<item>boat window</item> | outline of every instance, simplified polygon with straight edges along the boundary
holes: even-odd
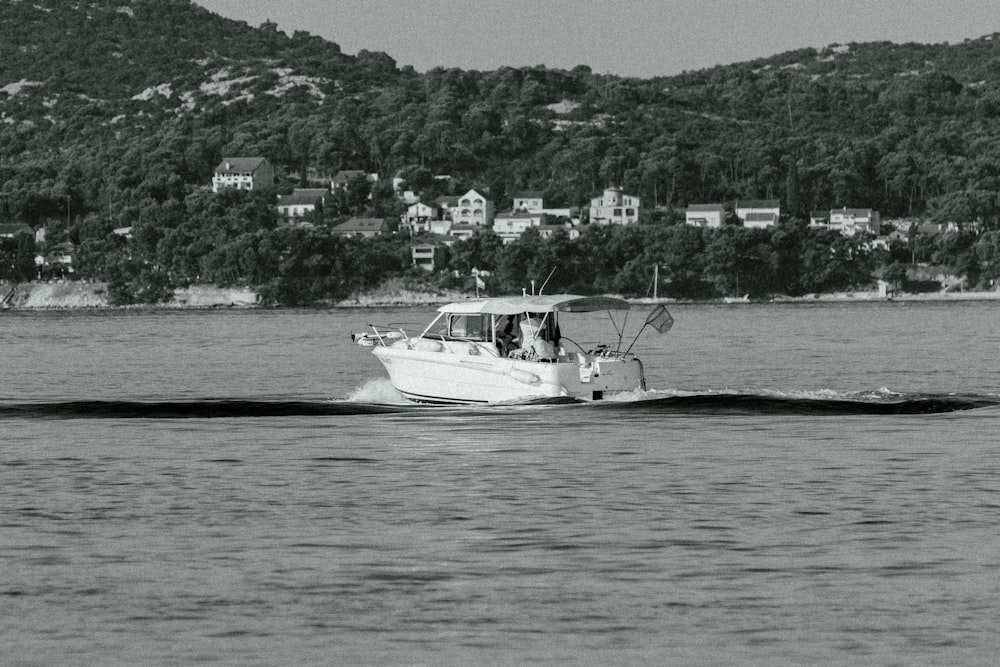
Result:
[[[484,316],[479,314],[473,315],[454,315],[450,318],[448,335],[458,338],[477,340],[484,340],[484,333],[485,329],[483,325]]]

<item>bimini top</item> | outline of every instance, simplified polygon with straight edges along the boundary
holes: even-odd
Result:
[[[451,303],[438,308],[438,312],[458,314],[483,314],[512,315],[528,312],[534,313],[555,312],[589,312],[607,310],[629,310],[629,303],[623,299],[601,296],[586,297],[576,295],[562,294],[555,295],[487,298]]]

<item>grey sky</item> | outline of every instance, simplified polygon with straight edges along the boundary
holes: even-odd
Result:
[[[743,61],[804,47],[822,47],[835,43],[880,41],[936,43],[955,43],[1000,31],[1000,0],[420,0],[195,0],[198,4],[218,14],[257,26],[270,19],[284,31],[304,30],[338,43],[345,53],[355,54],[362,49],[387,52],[400,66],[411,65],[420,72],[438,66],[485,70],[536,65],[568,69],[583,63],[599,73],[649,77]]]

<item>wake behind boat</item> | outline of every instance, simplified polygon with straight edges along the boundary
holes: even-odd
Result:
[[[561,314],[629,310],[629,302],[617,298],[568,295],[534,296],[487,298],[451,303],[439,308],[437,317],[418,335],[412,336],[400,327],[369,325],[373,331],[352,336],[359,345],[369,346],[386,369],[394,388],[408,399],[420,402],[452,404],[497,403],[539,398],[569,397],[582,400],[601,400],[606,394],[646,388],[642,362],[630,352],[632,345],[621,351],[623,331],[618,331],[616,345],[600,344],[587,349],[562,333]],[[633,345],[647,325],[665,333],[674,321],[662,305],[652,312],[634,338]]]

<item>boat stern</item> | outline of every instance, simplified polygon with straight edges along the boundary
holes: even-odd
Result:
[[[579,360],[576,365],[577,375],[566,382],[568,392],[578,398],[598,400],[604,398],[605,394],[641,390],[645,389],[644,369],[641,361],[633,357],[626,358],[599,358]]]

